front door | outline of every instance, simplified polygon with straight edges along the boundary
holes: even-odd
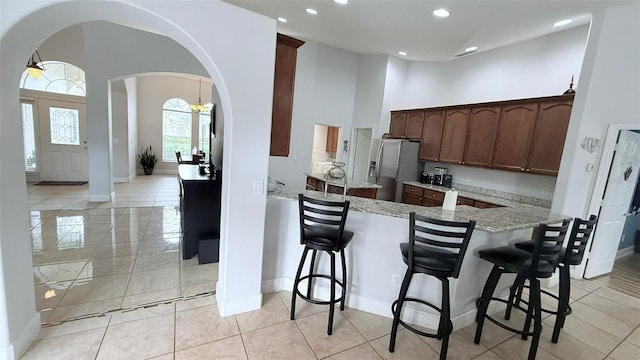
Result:
[[[609,174],[604,196],[600,210],[599,218],[585,272],[585,277],[590,278],[611,272],[614,264],[625,221],[636,185],[636,181],[640,165],[640,133],[633,132],[628,130],[621,130],[619,136]]]
[[[40,126],[41,162],[41,181],[88,181],[88,152],[87,148],[86,111],[84,104],[56,100],[40,99],[38,103],[39,121]]]

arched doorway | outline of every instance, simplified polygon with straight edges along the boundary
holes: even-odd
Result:
[[[132,4],[96,1],[55,3],[48,6],[41,3],[21,3],[19,9],[5,3],[0,4],[5,21],[0,25],[2,60],[0,64],[0,119],[2,127],[0,149],[2,159],[0,199],[0,244],[2,248],[2,267],[5,274],[0,287],[5,299],[0,306],[0,349],[10,357],[21,353],[40,329],[32,299],[29,247],[26,237],[28,225],[22,156],[15,156],[21,153],[22,140],[16,136],[20,131],[18,95],[19,75],[24,67],[24,61],[47,36],[65,27],[88,21],[98,20],[153,29],[170,37],[184,46],[201,62],[219,87],[225,121],[231,125],[226,131],[224,158],[225,164],[221,229],[221,266],[217,294],[220,311],[223,316],[260,307],[261,268],[266,195],[247,192],[253,182],[266,180],[268,164],[268,138],[271,101],[275,42],[275,22],[224,3],[193,3],[173,2]],[[110,194],[111,178],[109,156],[109,141],[108,106],[103,100],[87,103],[89,115],[96,117],[95,124],[90,121],[88,133],[93,145],[89,152],[89,169],[92,191],[99,196]],[[95,87],[106,94],[107,85],[89,77],[88,88]],[[127,61],[124,57],[114,54],[113,59]],[[93,176],[93,167],[105,169],[106,173],[97,170]],[[88,44],[97,47],[103,44]]]

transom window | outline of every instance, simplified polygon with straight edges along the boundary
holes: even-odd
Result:
[[[26,70],[23,72],[20,83],[20,88],[63,94],[81,96],[86,96],[85,72],[77,66],[68,63],[57,61],[44,61],[38,65],[44,66],[45,70],[40,78],[35,79],[28,75]]]
[[[179,98],[173,98],[166,101],[163,106],[162,120],[163,138],[163,161],[168,162],[177,162],[175,152],[180,151],[182,155],[188,157],[191,152],[191,133],[192,113],[188,102]]]

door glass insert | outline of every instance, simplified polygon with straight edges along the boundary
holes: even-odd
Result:
[[[49,110],[51,137],[51,144],[70,145],[80,145],[79,122],[79,111],[75,109],[71,109],[54,107],[50,107]]]
[[[22,117],[22,123],[24,147],[25,169],[27,171],[36,171],[37,169],[36,147],[35,134],[35,129],[33,109],[33,104],[29,103],[21,103]]]

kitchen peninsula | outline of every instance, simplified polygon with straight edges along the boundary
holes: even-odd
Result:
[[[339,178],[333,178],[325,173],[306,173],[306,188],[308,190],[325,191],[325,187],[327,185],[326,192],[334,194],[343,194],[345,185],[347,188],[347,195],[375,199],[377,194],[377,189],[382,188],[383,187],[379,185],[360,180],[355,180],[351,178],[346,178],[346,181]]]
[[[406,269],[399,250],[399,244],[407,241],[409,228],[408,221],[409,212],[440,219],[462,221],[475,220],[477,223],[458,279],[451,282],[451,315],[455,327],[459,328],[473,323],[476,311],[475,302],[490,271],[491,264],[480,259],[477,254],[479,250],[506,245],[530,237],[534,228],[541,224],[556,223],[570,217],[552,213],[548,208],[501,199],[491,200],[500,203],[501,207],[484,209],[463,205],[457,207],[456,211],[445,211],[438,207],[429,207],[349,196],[350,206],[346,227],[356,234],[346,251],[349,279],[347,306],[388,317],[392,317],[391,306],[398,293],[401,279]],[[281,187],[268,195],[263,272],[263,292],[291,290],[300,253],[297,192]],[[409,296],[425,299],[439,304],[441,288],[438,281],[427,277],[416,277],[409,291]],[[405,315],[407,321],[432,328],[437,327],[438,315],[428,308],[407,308]],[[342,196],[307,190],[302,192],[307,196],[332,200],[342,200]],[[496,293],[506,297],[509,280],[506,276]],[[317,294],[328,294],[328,285],[320,282],[316,286]],[[324,257],[317,263],[320,270],[328,270],[328,261]]]

